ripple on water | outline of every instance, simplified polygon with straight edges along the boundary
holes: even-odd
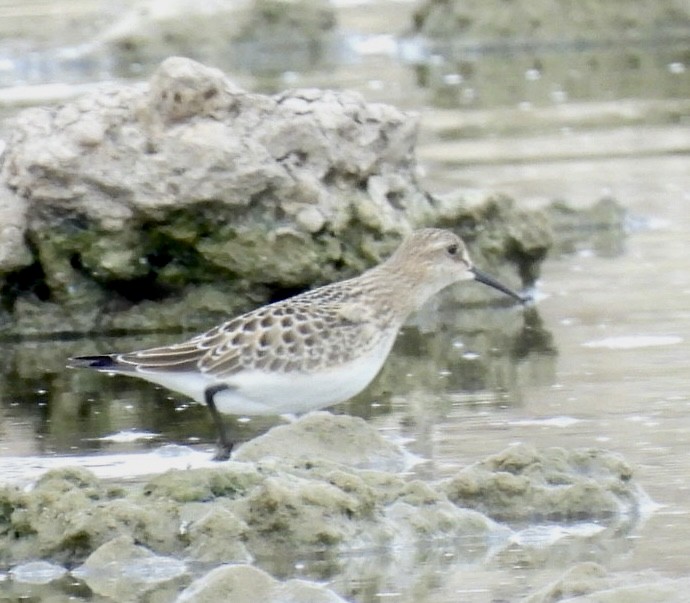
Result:
[[[583,343],[583,347],[594,348],[621,349],[635,349],[647,347],[651,347],[675,345],[683,342],[683,338],[678,336],[670,335],[631,335],[627,336],[608,337],[603,339],[593,340]]]

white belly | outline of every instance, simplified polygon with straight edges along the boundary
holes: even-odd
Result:
[[[349,399],[364,389],[378,373],[390,350],[395,337],[389,337],[368,354],[344,365],[312,372],[273,373],[259,370],[243,371],[222,381],[218,381],[203,373],[157,373],[139,372],[131,375],[153,382],[186,395],[203,404],[205,388],[218,383],[226,383],[229,389],[219,391],[214,397],[215,406],[221,413],[239,415],[267,415],[298,414],[326,407]]]

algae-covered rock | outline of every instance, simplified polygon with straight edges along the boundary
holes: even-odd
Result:
[[[387,440],[374,428],[361,418],[344,415],[334,415],[328,412],[314,412],[308,414],[291,424],[279,426],[241,446],[233,457],[240,461],[258,461],[265,458],[277,458],[286,463],[297,464],[316,459],[327,462],[341,463],[351,467],[400,471],[405,467],[407,460],[405,451],[399,446]]]
[[[342,550],[385,545],[392,538],[387,526],[378,521],[376,507],[337,486],[321,480],[312,480],[295,476],[280,475],[269,477],[247,497],[244,506],[244,519],[250,527],[249,538],[250,549],[261,555],[266,555],[278,548],[287,551],[295,548]]]
[[[249,563],[254,559],[246,546],[248,527],[238,516],[230,511],[219,506],[215,506],[208,510],[204,504],[201,509],[183,509],[181,513],[184,522],[187,513],[199,514],[204,513],[199,517],[190,521],[185,530],[185,534],[188,544],[184,553],[195,560],[206,563],[230,562],[241,563]]]
[[[37,557],[53,559],[60,562],[81,561],[99,546],[123,533],[131,534],[139,542],[163,552],[174,550],[179,539],[177,511],[169,501],[160,500],[145,505],[124,496],[124,491],[99,480],[86,470],[74,468],[50,471],[39,480],[33,490],[26,492],[7,485],[0,493],[4,513],[0,535],[0,562],[6,564]]]
[[[411,228],[439,223],[469,237],[475,256],[492,264],[513,263],[524,282],[532,282],[550,241],[538,215],[532,216],[501,200],[465,210],[463,197],[437,199],[426,193],[417,183],[414,151],[418,118],[387,105],[366,103],[358,93],[309,89],[288,91],[271,96],[246,92],[227,79],[222,72],[187,59],[165,59],[146,85],[111,84],[60,107],[28,109],[13,120],[0,172],[0,189],[5,229],[0,231],[0,327],[5,335],[198,328],[292,292],[357,274],[387,256]]]
[[[573,253],[582,249],[594,249],[598,255],[605,257],[613,257],[622,253],[625,247],[625,242],[629,225],[629,214],[620,203],[609,197],[605,197],[588,207],[583,209],[575,208],[561,200],[554,201],[549,206],[546,211],[557,241],[554,251],[562,253]]]
[[[93,544],[91,535],[85,527],[96,507],[109,499],[108,488],[87,471],[75,468],[47,472],[37,483],[34,489],[29,493],[7,485],[1,493],[3,513],[2,524],[2,542],[0,557],[2,563],[7,564],[31,558],[48,557],[60,562],[84,555],[89,553]]]
[[[539,276],[540,265],[553,243],[551,226],[546,213],[521,210],[512,198],[499,194],[483,195],[480,200],[468,201],[460,190],[439,197],[439,225],[455,230],[470,247],[473,260],[478,267],[488,268],[507,283],[511,283],[512,274],[516,271],[523,285],[532,285]],[[471,299],[483,299],[486,293],[475,288],[464,294]],[[515,288],[519,288],[519,284],[514,284]]]
[[[502,519],[530,522],[546,518],[566,520],[595,520],[600,528],[632,514],[644,495],[634,483],[629,467],[620,457],[603,451],[538,450],[518,445],[464,470],[451,479],[426,481],[398,472],[358,468],[345,462],[346,455],[336,461],[320,458],[319,449],[312,443],[313,458],[267,456],[255,463],[232,461],[223,466],[168,472],[145,481],[116,485],[79,468],[48,471],[32,488],[5,486],[0,489],[0,564],[10,570],[36,558],[68,567],[82,564],[74,576],[86,582],[93,591],[118,600],[141,600],[142,592],[178,592],[205,564],[254,563],[266,568],[277,559],[288,564],[316,556],[327,564],[338,564],[344,555],[380,552],[384,564],[401,555],[411,563],[430,555],[461,556],[470,563],[498,553],[509,560],[520,535],[496,521]],[[216,577],[208,575],[187,591],[187,597],[203,586],[214,593]],[[276,585],[271,582],[266,588],[276,588],[301,591],[300,584]],[[321,451],[340,445],[337,438],[332,441],[322,440]]]
[[[592,449],[569,450],[558,448],[539,450],[527,445],[516,445],[462,470],[442,485],[443,490],[451,501],[460,506],[475,509],[499,521],[540,521],[545,520],[564,521],[606,519],[623,515],[634,516],[639,513],[639,492],[632,480],[632,469],[620,456],[607,451]]]
[[[227,462],[217,469],[198,469],[193,472],[172,470],[153,477],[144,487],[144,495],[156,499],[167,499],[183,503],[190,502],[201,502],[213,500],[218,497],[235,498],[245,495],[252,487],[261,482],[263,478],[254,466],[246,463]]]

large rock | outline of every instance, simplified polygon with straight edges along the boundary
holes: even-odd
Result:
[[[482,229],[490,256],[518,264],[521,274],[533,278],[536,270],[523,267],[538,264],[549,244],[546,226],[512,208],[509,201],[493,202],[488,209],[466,208],[460,199],[433,199],[416,185],[414,152],[417,119],[385,104],[367,104],[358,94],[310,89],[286,92],[272,97],[241,91],[220,72],[187,59],[173,58],[164,61],[147,86],[110,86],[61,107],[29,109],[17,117],[3,157],[0,196],[7,226],[0,231],[0,278],[9,334],[196,328],[292,291],[359,273],[394,249],[403,234],[419,225],[487,222]]]
[[[391,249],[402,232],[432,216],[430,202],[414,183],[412,154],[417,120],[389,106],[367,104],[356,94],[309,90],[290,92],[273,97],[247,93],[233,85],[219,72],[187,59],[165,60],[148,86],[113,86],[56,109],[36,108],[18,115],[4,156],[0,189],[5,226],[0,233],[0,269],[10,281],[11,272],[22,265],[45,283],[42,299],[56,304],[55,312],[75,316],[74,308],[81,309],[77,321],[60,321],[63,331],[168,326],[181,318],[174,312],[168,317],[143,309],[138,318],[121,311],[111,318],[86,311],[109,300],[118,310],[153,300],[183,300],[192,294],[198,308],[217,313],[219,305],[203,284],[222,281],[218,288],[226,297],[226,312],[250,305],[250,281],[267,284],[274,288],[301,287],[358,272]],[[17,316],[36,315],[18,292],[15,297]],[[30,241],[34,256],[26,252],[25,238]],[[252,294],[260,299],[269,293],[259,291]]]

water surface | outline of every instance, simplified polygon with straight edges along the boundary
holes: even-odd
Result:
[[[644,66],[623,79],[626,88],[603,90],[600,76],[589,90],[597,91],[571,102],[566,83],[553,74],[555,88],[543,85],[548,72],[539,78],[541,94],[527,92],[536,75],[526,72],[522,54],[511,65],[521,83],[508,98],[499,82],[484,83],[484,97],[498,86],[500,101],[481,103],[432,58],[425,73],[390,52],[390,39],[366,35],[356,39],[368,51],[328,72],[318,70],[281,76],[293,86],[317,84],[360,89],[371,100],[381,100],[423,112],[419,151],[421,180],[430,191],[489,189],[508,193],[524,208],[540,208],[553,199],[565,199],[575,207],[586,207],[603,197],[613,197],[628,211],[627,231],[608,240],[601,231],[579,233],[544,262],[535,308],[528,312],[501,303],[480,308],[449,307],[447,302],[432,304],[404,330],[380,378],[358,398],[333,409],[363,416],[425,460],[414,471],[424,478],[442,478],[513,443],[528,442],[536,446],[595,447],[618,452],[634,467],[635,478],[659,507],[647,520],[603,534],[586,526],[555,539],[553,530],[542,538],[524,539],[500,555],[472,558],[470,545],[415,560],[416,574],[398,575],[387,566],[377,573],[369,558],[350,560],[339,573],[310,564],[281,566],[280,574],[323,578],[358,601],[475,601],[516,600],[578,561],[593,560],[618,573],[652,569],[666,576],[687,576],[690,551],[690,374],[688,367],[690,332],[690,273],[688,269],[690,117],[683,96],[690,88],[684,65],[660,49]],[[65,370],[65,359],[70,355],[162,344],[180,336],[3,343],[0,417],[0,475],[17,476],[17,456],[40,466],[42,460],[73,454],[72,461],[154,450],[168,443],[187,444],[199,453],[212,449],[213,430],[205,409],[147,383]],[[235,422],[234,433],[245,440],[272,427],[279,418]],[[257,90],[280,87],[282,79],[248,78]],[[649,95],[647,71],[666,84]]]

